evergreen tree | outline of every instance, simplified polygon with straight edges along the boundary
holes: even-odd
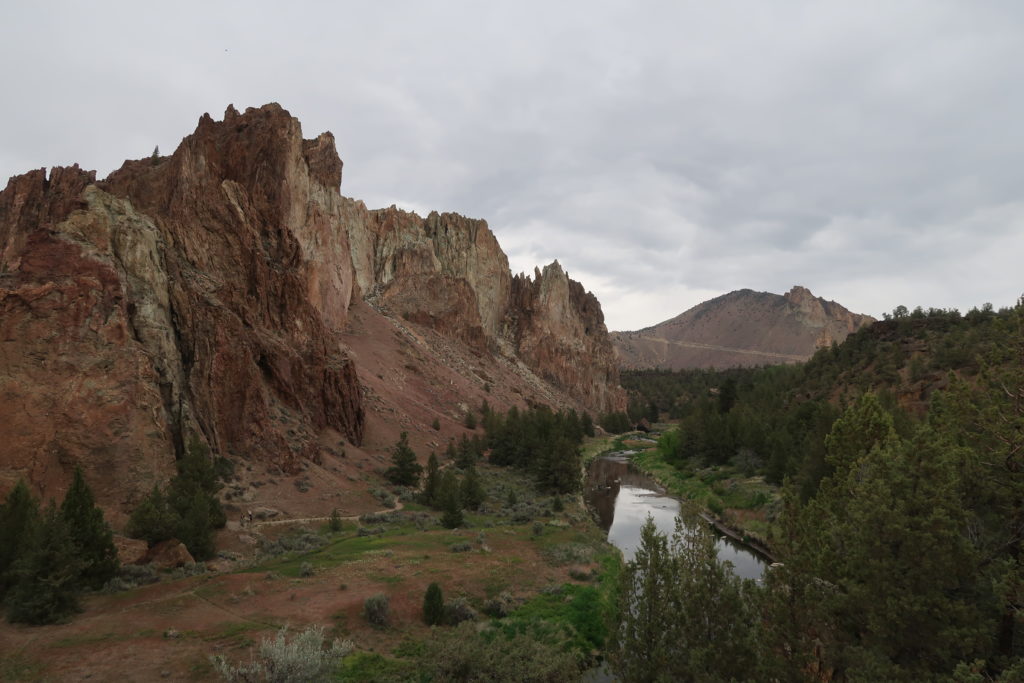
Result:
[[[833,588],[821,603],[824,623],[830,623],[832,644],[826,654],[827,666],[853,679],[920,680],[951,672],[958,660],[976,652],[985,639],[984,621],[978,611],[977,597],[986,587],[977,578],[983,562],[963,531],[967,527],[966,504],[958,485],[957,470],[964,454],[924,426],[912,441],[903,441],[890,430],[891,422],[870,397],[850,407],[828,438],[830,456],[837,465],[835,473],[823,481],[817,496],[798,514],[800,533],[787,555],[787,567],[798,583],[807,584],[816,579]],[[851,442],[839,442],[840,434]]]
[[[152,490],[135,509],[130,516],[126,529],[127,535],[132,538],[145,540],[150,547],[157,543],[174,537],[180,521],[173,509],[171,509],[163,492],[158,486],[154,485]]]
[[[337,508],[334,508],[329,518],[329,530],[336,533],[342,530],[342,521],[341,517]]]
[[[438,502],[442,511],[441,525],[451,529],[461,527],[464,522],[460,486],[454,473],[450,470],[446,470],[441,480],[438,495]]]
[[[586,412],[584,412],[581,418],[581,423],[583,434],[588,437],[594,437],[595,433],[593,420],[590,414]]]
[[[385,477],[393,484],[412,487],[417,486],[423,467],[418,464],[415,454],[409,445],[407,432],[402,432],[399,440],[392,452],[392,466],[385,473]]]
[[[424,620],[427,625],[437,625],[442,623],[444,618],[444,603],[441,587],[435,582],[429,585],[425,593],[423,607]]]
[[[463,470],[467,470],[474,467],[477,459],[477,455],[474,448],[473,444],[467,436],[463,434],[460,441],[455,462],[456,467]]]
[[[424,481],[424,488],[421,497],[422,502],[427,505],[432,507],[436,506],[438,490],[441,478],[438,460],[435,453],[431,452],[427,462],[426,473]]]
[[[476,511],[486,498],[479,475],[475,467],[470,467],[466,472],[461,485],[461,498],[466,508]]]
[[[176,536],[186,547],[195,560],[200,561],[210,559],[214,554],[213,529],[210,518],[210,513],[207,495],[201,490],[195,490],[193,497],[178,525]]]
[[[12,571],[15,581],[7,596],[8,619],[12,622],[25,623],[35,625],[55,623],[65,619],[79,610],[78,594],[79,586],[79,575],[82,565],[77,555],[77,549],[63,518],[52,502],[41,519],[33,525]]]
[[[753,610],[752,585],[746,584],[718,561],[713,537],[700,523],[687,530],[679,519],[670,543],[658,530],[649,516],[641,531],[641,545],[620,576],[618,613],[612,636],[610,658],[615,672],[626,681],[709,681],[758,680],[757,633]]]
[[[81,578],[84,586],[94,589],[100,588],[117,573],[119,566],[117,551],[113,541],[113,534],[101,511],[96,505],[91,491],[84,479],[81,469],[76,467],[72,483],[59,510],[77,550],[77,555],[82,564]]]
[[[38,503],[23,480],[19,480],[8,496],[4,504],[0,508],[0,599],[2,599],[14,582],[14,577],[11,572],[15,563],[32,537],[32,533],[39,521],[39,510]]]
[[[475,414],[471,411],[466,413],[465,422],[465,426],[467,429],[474,430],[477,428],[477,422]]]
[[[168,486],[167,497],[168,503],[175,511],[180,519],[184,519],[190,512],[189,507],[200,499],[196,492],[201,492],[211,528],[223,528],[226,524],[226,515],[216,494],[221,487],[209,448],[197,438],[193,438],[190,443],[183,458],[177,462],[177,473]]]

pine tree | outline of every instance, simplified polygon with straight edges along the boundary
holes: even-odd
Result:
[[[456,467],[463,470],[467,470],[474,467],[477,457],[472,443],[467,436],[463,434],[460,441],[455,462]]]
[[[421,495],[421,499],[424,504],[432,507],[436,506],[439,483],[441,478],[438,461],[435,453],[431,452],[427,464],[423,491]]]
[[[2,599],[14,582],[14,578],[11,574],[14,564],[31,538],[31,532],[39,522],[39,510],[38,503],[23,480],[19,480],[8,496],[4,504],[0,508],[0,599]]]
[[[408,437],[407,432],[402,432],[399,440],[392,452],[392,467],[385,472],[385,477],[393,484],[413,487],[417,486],[423,467],[418,464],[415,454],[408,444]]]
[[[221,487],[209,448],[197,438],[193,437],[184,456],[177,464],[177,473],[168,486],[167,499],[170,506],[176,511],[179,518],[183,519],[189,514],[189,506],[198,499],[195,493],[202,492],[211,528],[223,528],[226,524],[226,515],[216,494]]]
[[[179,524],[176,536],[186,547],[195,560],[200,561],[209,559],[214,555],[213,530],[210,520],[210,514],[205,493],[201,490],[195,490],[193,498]]]
[[[464,522],[459,483],[454,473],[450,470],[446,470],[439,485],[438,503],[442,511],[441,525],[451,529],[461,527]]]
[[[486,498],[479,475],[475,467],[470,467],[466,472],[461,485],[461,498],[466,508],[476,511]]]
[[[91,491],[86,483],[80,468],[76,467],[72,483],[60,508],[60,512],[76,547],[78,557],[83,564],[81,578],[84,586],[94,589],[99,589],[118,572],[119,566],[117,551],[113,541],[113,534],[101,511],[96,505]]]
[[[425,593],[423,607],[424,620],[427,625],[437,625],[442,623],[444,618],[444,604],[442,591],[439,585],[435,582],[430,584]]]
[[[752,586],[746,584],[718,561],[713,536],[698,522],[685,527],[679,518],[671,542],[658,530],[649,516],[641,531],[641,543],[634,558],[620,574],[618,617],[613,631],[610,658],[617,675],[628,681],[711,681],[758,680],[757,633],[753,611]]]
[[[79,573],[82,567],[77,555],[77,550],[66,525],[56,506],[51,503],[40,521],[32,525],[27,542],[13,568],[14,584],[7,596],[8,619],[13,622],[25,623],[34,625],[56,623],[79,611],[78,593],[79,587]]]

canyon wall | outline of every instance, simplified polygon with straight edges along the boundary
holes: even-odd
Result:
[[[0,461],[0,495],[26,476],[45,497],[61,495],[74,465],[81,466],[107,509],[123,516],[153,484],[168,480],[176,459],[194,442],[209,445],[215,453],[257,461],[286,474],[320,457],[319,435],[330,429],[359,445],[365,430],[364,393],[353,358],[342,342],[355,296],[364,298],[379,311],[425,326],[474,350],[523,365],[591,412],[617,408],[624,404],[599,303],[555,263],[530,278],[511,275],[505,255],[485,222],[447,213],[421,217],[393,208],[373,211],[339,193],[343,167],[330,132],[304,141],[299,122],[275,103],[240,113],[230,106],[221,122],[204,115],[171,156],[129,161],[103,181],[77,167],[33,171],[13,178],[0,195]]]

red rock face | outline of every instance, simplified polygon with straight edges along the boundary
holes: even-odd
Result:
[[[374,212],[338,194],[343,169],[330,133],[303,141],[299,122],[273,103],[241,114],[229,107],[221,123],[206,115],[170,157],[129,161],[102,182],[76,167],[31,172],[13,179],[0,195],[0,417],[0,495],[25,476],[48,498],[62,496],[77,462],[116,526],[152,486],[170,478],[176,460],[194,439],[209,445],[215,453],[256,461],[283,472],[295,472],[305,459],[319,459],[322,434],[339,434],[358,445],[364,437],[363,390],[343,341],[353,296],[470,347],[460,363],[475,377],[493,364],[493,376],[515,375],[518,395],[580,405],[595,412],[621,408],[625,404],[598,302],[554,263],[531,278],[512,278],[504,253],[484,221],[435,212],[424,218],[392,208]]]
[[[26,475],[48,495],[61,495],[70,463],[81,462],[100,499],[114,510],[128,511],[142,492],[171,474],[174,460],[192,437],[209,443],[217,452],[262,460],[288,472],[302,459],[318,457],[318,432],[329,426],[358,443],[364,429],[360,390],[354,367],[336,338],[346,322],[353,281],[346,231],[338,222],[340,163],[329,134],[303,142],[298,122],[275,104],[238,114],[231,108],[219,124],[205,116],[169,159],[128,162],[101,184],[79,169],[54,169],[48,181],[41,170],[14,179],[0,196],[0,320],[4,374],[0,397],[0,440],[15,445],[4,456],[5,486]]]
[[[513,278],[511,303],[508,310],[508,319],[518,353],[527,364],[547,380],[562,388],[588,408],[601,412],[623,410],[627,400],[620,386],[614,352],[597,299],[564,272],[557,260],[541,271],[535,270],[534,279],[520,275]]]

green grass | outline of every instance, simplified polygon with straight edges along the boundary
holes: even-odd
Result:
[[[356,683],[381,683],[399,680],[416,680],[414,664],[374,653],[362,652],[354,652],[343,659],[335,680]]]
[[[632,460],[635,465],[655,478],[673,495],[694,503],[721,517],[727,509],[746,510],[759,510],[778,501],[779,495],[777,488],[766,483],[762,477],[746,477],[733,467],[723,466],[694,470],[686,467],[678,468],[668,462],[658,449],[649,449],[633,455]],[[763,538],[769,534],[769,523],[753,520],[742,523],[742,529]]]
[[[507,620],[494,623],[509,634],[544,631],[547,624],[563,627],[569,635],[564,644],[585,654],[602,648],[608,636],[608,625],[612,611],[615,610],[617,578],[621,569],[621,559],[618,553],[606,553],[600,558],[601,572],[597,585],[564,584],[559,592],[543,593],[536,596],[517,609]]]

